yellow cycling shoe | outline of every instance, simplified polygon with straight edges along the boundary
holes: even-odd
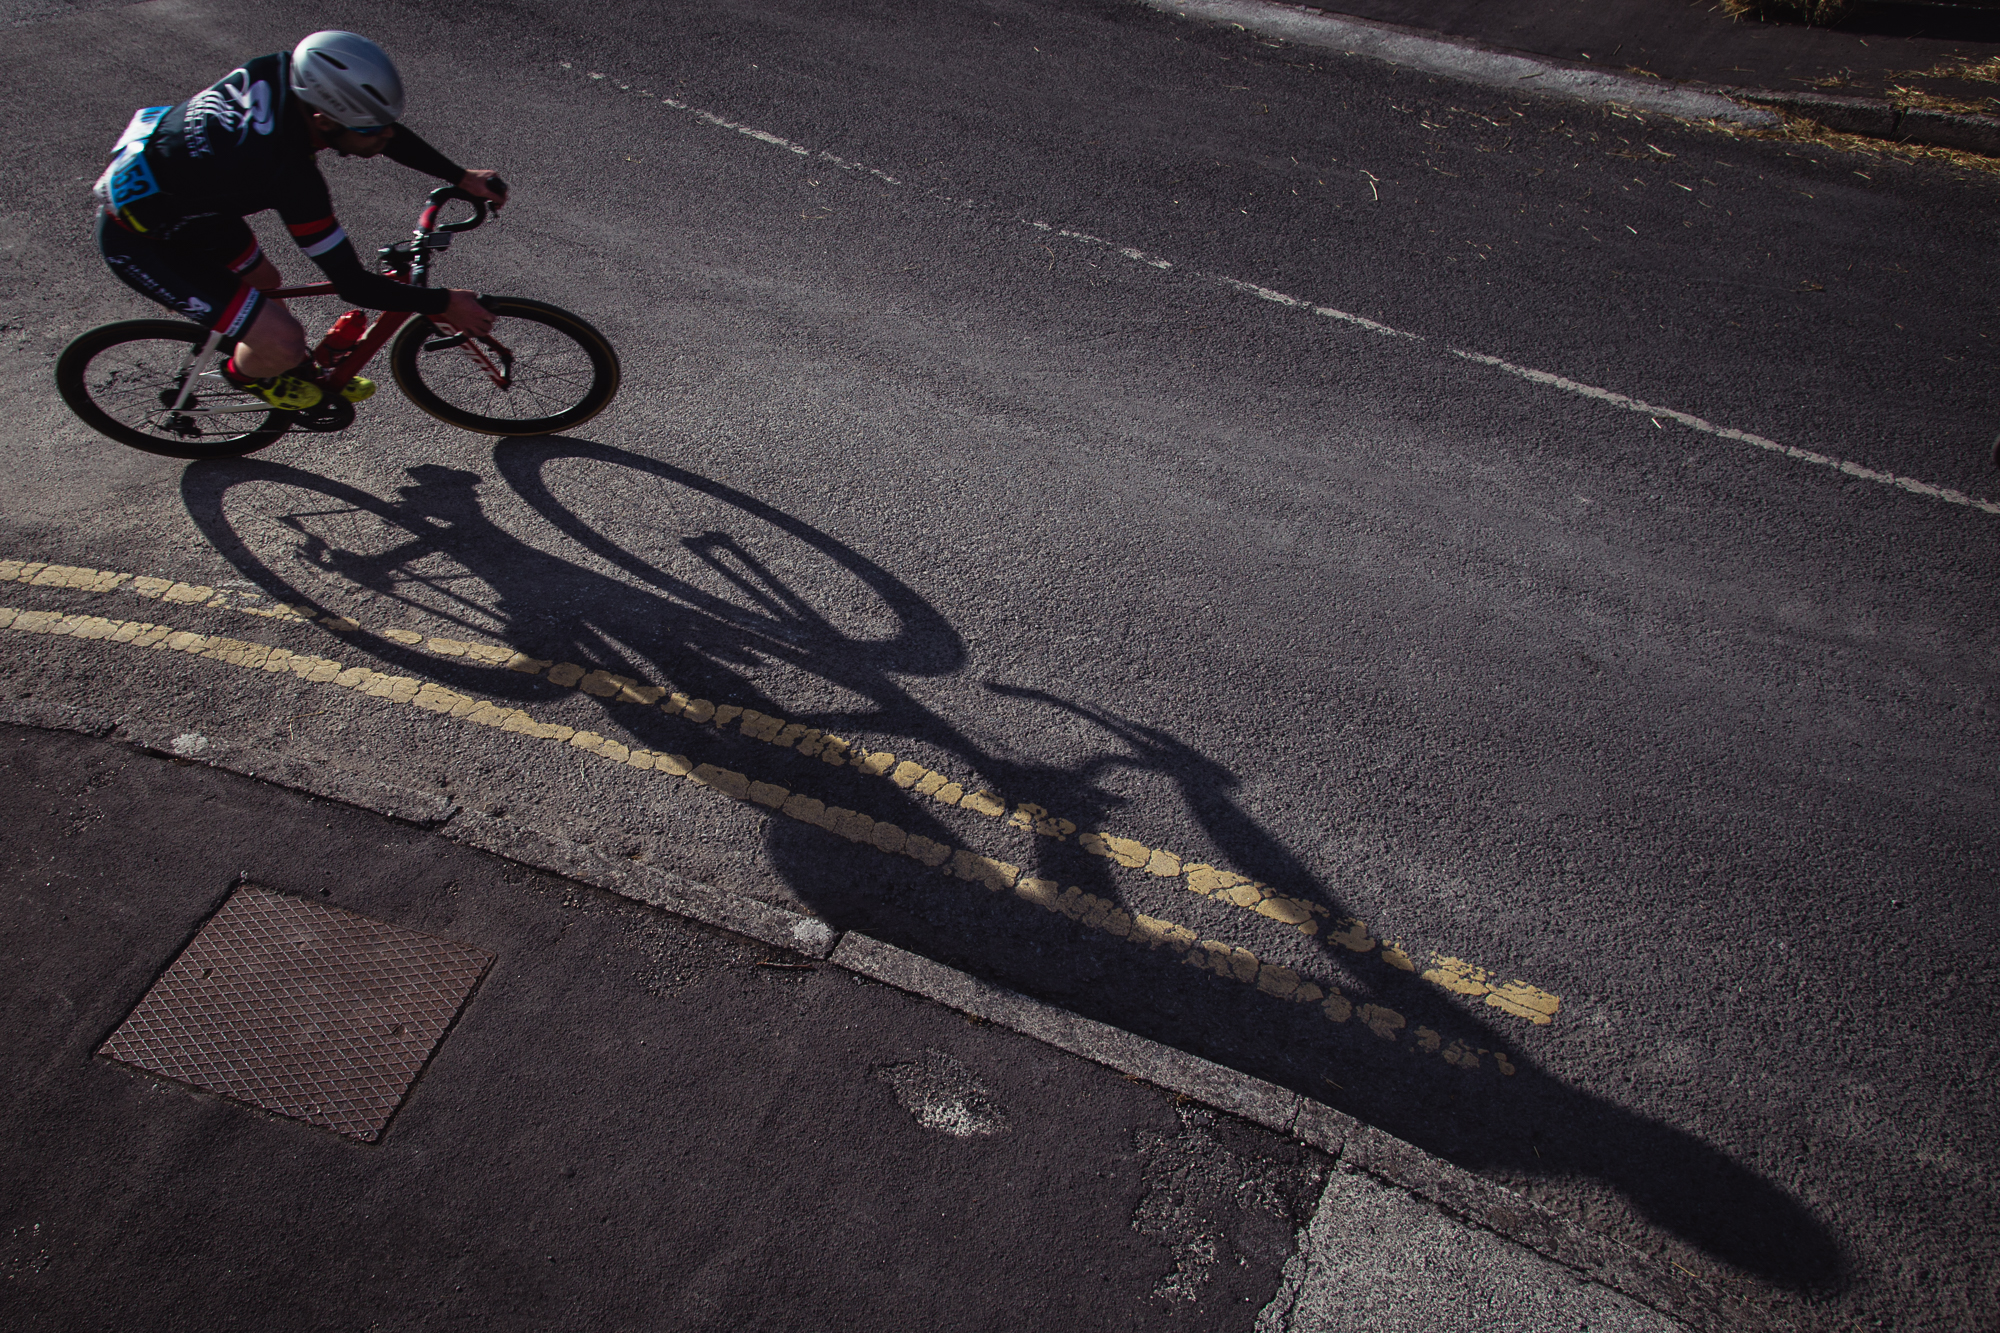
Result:
[[[370,397],[376,392],[377,386],[374,380],[356,376],[340,389],[340,395],[350,403],[358,403]]]
[[[317,384],[288,372],[277,376],[255,379],[244,376],[235,370],[233,358],[223,366],[224,377],[236,387],[261,399],[273,407],[284,411],[299,411],[317,406],[323,399],[323,392]]]

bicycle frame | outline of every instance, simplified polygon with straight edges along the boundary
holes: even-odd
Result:
[[[321,374],[319,381],[324,388],[336,392],[353,378],[412,316],[411,312],[385,311],[380,313],[365,335],[338,363]],[[266,293],[268,298],[282,300],[303,297],[335,295],[334,285],[328,281],[298,287],[280,288]],[[318,352],[317,346],[313,352],[316,360]]]
[[[484,203],[451,187],[433,191],[421,213],[411,241],[382,249],[387,277],[427,290],[431,255],[450,246],[452,233],[476,228],[487,219]],[[406,311],[382,311],[364,336],[336,365],[321,373],[317,380],[328,393],[339,393],[414,314]],[[182,411],[197,379],[221,373],[209,360],[217,354],[223,335],[215,330],[198,352],[191,352],[181,369],[182,387],[169,411]],[[509,388],[509,376],[479,344],[486,341],[505,353],[506,349],[490,336],[482,340],[464,336],[459,343],[500,389]],[[272,300],[338,295],[333,282],[323,282],[266,290],[265,297]],[[439,227],[437,219],[445,204],[456,198],[473,202],[477,211],[470,221]],[[215,414],[269,412],[269,405],[258,403],[208,409]],[[324,338],[312,355],[316,360]]]

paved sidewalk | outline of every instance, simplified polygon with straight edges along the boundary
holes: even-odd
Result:
[[[1334,1171],[1279,1293],[1259,1320],[1257,1333],[1569,1333],[1666,1333],[1683,1326],[1492,1234],[1467,1227],[1414,1198],[1357,1172]]]
[[[433,833],[221,771],[65,733],[0,729],[0,1023],[7,1032],[0,1169],[0,1323],[9,1328],[923,1328],[1342,1329],[1677,1328],[1670,1320],[1277,1134],[832,966],[712,931],[643,905],[453,845]],[[289,912],[382,923],[492,955],[483,976],[376,1143],[268,1113],[138,1070],[99,1051],[185,948],[183,979],[229,968],[189,942],[221,908],[276,900]],[[300,1045],[336,1025],[342,984],[328,971],[312,983],[325,1006]]]
[[[2000,83],[1960,77],[1927,77],[1929,72],[2000,57],[2000,11],[1917,5],[1865,6],[1834,29],[1734,19],[1714,0],[1524,0],[1500,5],[1484,0],[1343,0],[1304,8],[1396,24],[1550,58],[1647,73],[1667,80],[1786,93],[1817,91],[1887,98],[1898,86],[2000,112]]]

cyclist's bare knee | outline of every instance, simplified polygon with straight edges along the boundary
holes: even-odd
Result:
[[[280,302],[266,302],[240,340],[235,353],[235,365],[238,372],[254,378],[266,378],[288,371],[307,358],[308,350],[303,329]]]
[[[274,289],[282,285],[282,277],[275,265],[267,258],[260,258],[258,265],[242,276],[242,281],[253,287],[266,291]]]

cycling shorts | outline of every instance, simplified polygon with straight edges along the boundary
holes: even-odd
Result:
[[[241,219],[212,215],[187,221],[164,239],[128,229],[100,211],[96,237],[101,254],[117,276],[139,294],[229,338],[238,338],[264,303],[263,294],[243,279],[263,258],[253,231]]]

